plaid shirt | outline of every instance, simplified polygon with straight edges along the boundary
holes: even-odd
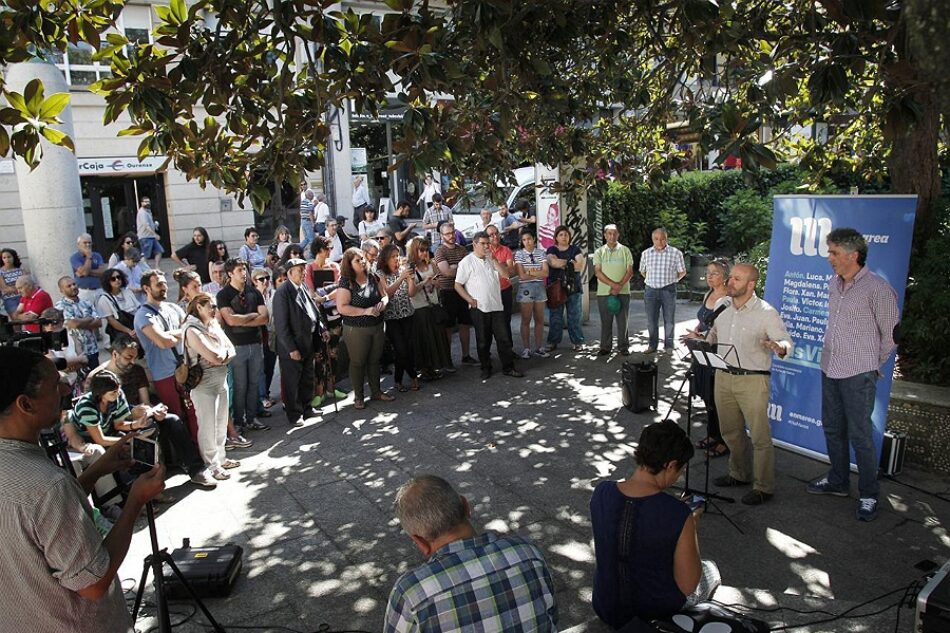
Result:
[[[423,224],[439,223],[445,221],[451,221],[453,217],[451,208],[443,203],[437,211],[434,205],[425,211],[423,218]],[[441,237],[437,226],[429,230],[429,238],[433,248],[437,248],[441,243]]]
[[[384,625],[385,633],[417,632],[432,633],[455,631],[544,632],[557,630],[557,610],[552,582],[541,553],[534,545],[517,536],[500,536],[488,532],[475,537],[452,542],[435,553],[428,562],[400,577],[389,598]]]
[[[62,311],[65,321],[88,318],[101,318],[92,304],[82,299],[78,299],[74,301],[64,298],[55,304],[56,308]],[[69,335],[79,340],[84,354],[93,362],[97,361],[99,349],[95,330],[69,329]]]
[[[863,373],[879,370],[888,359],[895,347],[893,332],[899,321],[896,292],[885,280],[863,267],[849,284],[837,275],[829,280],[829,302],[828,321],[821,358],[821,368],[827,377],[834,379],[848,378]]]
[[[645,274],[645,284],[652,288],[661,288],[677,282],[681,274],[686,272],[683,253],[673,246],[668,245],[661,251],[651,247],[642,252],[639,271]]]

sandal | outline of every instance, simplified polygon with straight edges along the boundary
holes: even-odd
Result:
[[[707,453],[710,458],[715,458],[722,457],[727,455],[731,452],[728,447],[724,442],[718,442],[707,449]]]
[[[720,442],[711,436],[707,436],[695,444],[695,448],[706,450],[713,448],[719,444]]]
[[[221,464],[221,468],[226,469],[232,469],[237,468],[241,465],[239,460],[227,459]]]
[[[354,408],[358,410],[364,410],[366,406],[364,401],[360,399],[358,399],[354,401]]]
[[[371,397],[372,401],[373,400],[388,402],[396,399],[392,396],[383,392],[378,394]]]

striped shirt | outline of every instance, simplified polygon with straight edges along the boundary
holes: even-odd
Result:
[[[673,246],[668,245],[661,251],[652,246],[641,253],[640,272],[645,275],[645,284],[652,288],[661,288],[677,282],[681,274],[686,272],[683,253]]]
[[[423,217],[423,225],[432,224],[437,224],[444,221],[451,221],[453,217],[451,209],[443,203],[437,210],[434,205],[425,211]],[[433,248],[437,248],[443,242],[437,226],[429,230],[429,238]]]
[[[74,426],[76,430],[86,441],[90,441],[89,428],[98,426],[102,435],[112,435],[116,434],[114,422],[123,421],[131,417],[131,409],[122,389],[120,387],[118,399],[108,405],[106,412],[101,412],[91,392],[83,394],[78,400],[68,415],[69,422]]]
[[[546,262],[546,252],[541,248],[536,248],[530,252],[524,249],[519,249],[514,255],[514,261],[516,265],[520,264],[525,270],[541,270]],[[529,279],[524,279],[520,280],[520,286],[526,288],[533,287],[544,283],[544,279],[540,277]]]
[[[132,633],[132,623],[117,577],[101,600],[87,600],[76,593],[98,582],[107,573],[110,559],[95,525],[84,493],[76,480],[51,462],[37,444],[0,438],[0,540],[3,544],[4,561],[0,568],[0,620],[4,631],[60,631],[74,633]]]
[[[821,369],[826,376],[833,379],[847,378],[863,373],[879,370],[888,359],[896,346],[893,337],[894,328],[900,320],[895,290],[883,279],[863,266],[850,283],[846,283],[841,277],[837,275],[830,279],[828,288],[829,300],[828,321],[821,357]]]
[[[467,249],[463,246],[456,244],[451,247],[443,244],[437,248],[433,261],[438,272],[440,262],[444,261],[450,265],[458,265],[468,254]],[[448,276],[444,274],[440,274],[437,280],[439,288],[444,290],[449,289],[454,290],[454,275]]]
[[[300,206],[300,215],[301,219],[312,219],[314,211],[314,205],[313,201],[308,199],[305,197],[301,197]]]
[[[398,578],[389,599],[384,622],[384,633],[401,633],[407,631],[434,633],[454,631],[544,632],[557,630],[557,609],[553,584],[540,550],[532,544],[517,536],[499,536],[489,532],[472,538],[457,540],[441,548],[423,565]]]

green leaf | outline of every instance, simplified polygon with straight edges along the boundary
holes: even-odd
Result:
[[[70,101],[70,93],[55,93],[43,101],[39,111],[39,118],[46,122],[52,122],[66,108]]]
[[[5,157],[9,151],[10,143],[10,139],[7,131],[5,127],[0,126],[0,157]]]
[[[32,79],[27,85],[24,91],[24,95],[26,112],[33,116],[38,116],[41,105],[44,99],[44,91],[42,82],[38,79]]]
[[[0,109],[0,124],[12,126],[15,126],[26,121],[25,117],[21,111],[15,108],[9,107]]]
[[[72,141],[66,133],[51,127],[44,127],[41,132],[41,133],[47,140],[55,145],[66,147],[72,151],[75,151]]]
[[[171,16],[175,19],[173,23],[180,25],[184,23],[187,19],[188,13],[184,0],[171,0],[169,7]]]

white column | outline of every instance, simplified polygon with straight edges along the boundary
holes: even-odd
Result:
[[[68,259],[77,249],[76,238],[86,230],[77,159],[70,150],[50,144],[45,139],[41,139],[43,155],[39,166],[33,172],[21,158],[16,159],[16,172],[30,269],[42,287],[55,298],[58,294],[57,282],[60,277],[72,274]],[[70,92],[62,72],[51,64],[37,61],[9,65],[6,70],[7,89],[21,93],[32,79],[37,78],[43,82],[46,98],[55,93]],[[71,108],[67,106],[59,116],[64,122],[57,128],[75,140]]]

